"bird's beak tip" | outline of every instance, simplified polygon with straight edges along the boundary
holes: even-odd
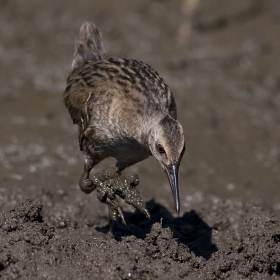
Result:
[[[169,181],[173,196],[175,207],[176,212],[179,216],[180,210],[180,202],[179,195],[178,178],[178,174],[179,164],[175,162],[170,165],[166,166],[165,165],[165,170],[168,177]]]
[[[181,214],[180,213],[180,202],[178,201],[179,202],[175,204],[175,207],[177,215]]]

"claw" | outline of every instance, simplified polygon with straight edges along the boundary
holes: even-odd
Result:
[[[123,212],[120,206],[116,209],[114,208],[110,205],[108,205],[109,207],[109,215],[110,219],[116,222],[117,222],[117,217],[119,216],[121,219],[123,224],[126,226],[126,222],[125,221]]]
[[[140,212],[143,213],[150,221],[151,219],[150,215],[147,209],[145,209],[142,211]]]
[[[119,206],[117,210],[119,215],[121,219],[123,224],[126,226],[126,224],[123,213],[122,209],[121,209]]]

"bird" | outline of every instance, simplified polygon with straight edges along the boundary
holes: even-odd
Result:
[[[164,80],[152,67],[145,63],[134,59],[108,56],[104,47],[101,34],[97,26],[91,22],[84,22],[80,28],[79,39],[75,41],[75,47],[73,60],[70,73],[63,96],[64,104],[68,110],[74,124],[78,125],[79,135],[79,146],[84,156],[84,168],[79,183],[80,189],[85,193],[91,193],[96,187],[89,176],[92,169],[105,158],[112,157],[117,160],[116,167],[120,173],[126,168],[144,160],[150,156],[154,157],[166,173],[169,180],[177,215],[180,211],[180,204],[178,180],[178,171],[185,149],[185,140],[183,128],[177,119],[176,103],[170,89]]]

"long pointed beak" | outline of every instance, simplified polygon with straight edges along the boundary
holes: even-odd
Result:
[[[175,207],[177,214],[179,214],[180,210],[180,202],[179,195],[178,178],[178,174],[179,164],[176,162],[175,162],[170,165],[165,166],[165,171],[168,177],[169,181],[173,196]]]

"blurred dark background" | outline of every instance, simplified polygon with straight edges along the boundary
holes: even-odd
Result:
[[[77,138],[77,128],[73,126],[62,101],[62,96],[72,60],[75,39],[83,21],[93,21],[100,27],[109,54],[142,60],[156,69],[164,78],[171,88],[177,100],[179,120],[183,125],[186,137],[186,152],[180,168],[180,188],[183,213],[203,204],[205,195],[220,199],[237,198],[243,202],[250,201],[263,202],[280,218],[280,62],[280,2],[276,0],[229,1],[219,0],[191,0],[173,1],[169,0],[75,1],[0,0],[0,168],[0,210],[11,206],[24,198],[36,197],[43,200],[48,217],[73,215],[77,218],[87,217],[90,211],[92,219],[105,216],[104,207],[96,199],[95,194],[85,195],[79,190],[78,182],[83,166],[83,157],[79,150]],[[171,193],[164,173],[152,158],[133,167],[127,173],[138,173],[141,181],[139,189],[147,201],[151,196],[174,213]],[[110,165],[113,161],[106,160],[96,170]]]

